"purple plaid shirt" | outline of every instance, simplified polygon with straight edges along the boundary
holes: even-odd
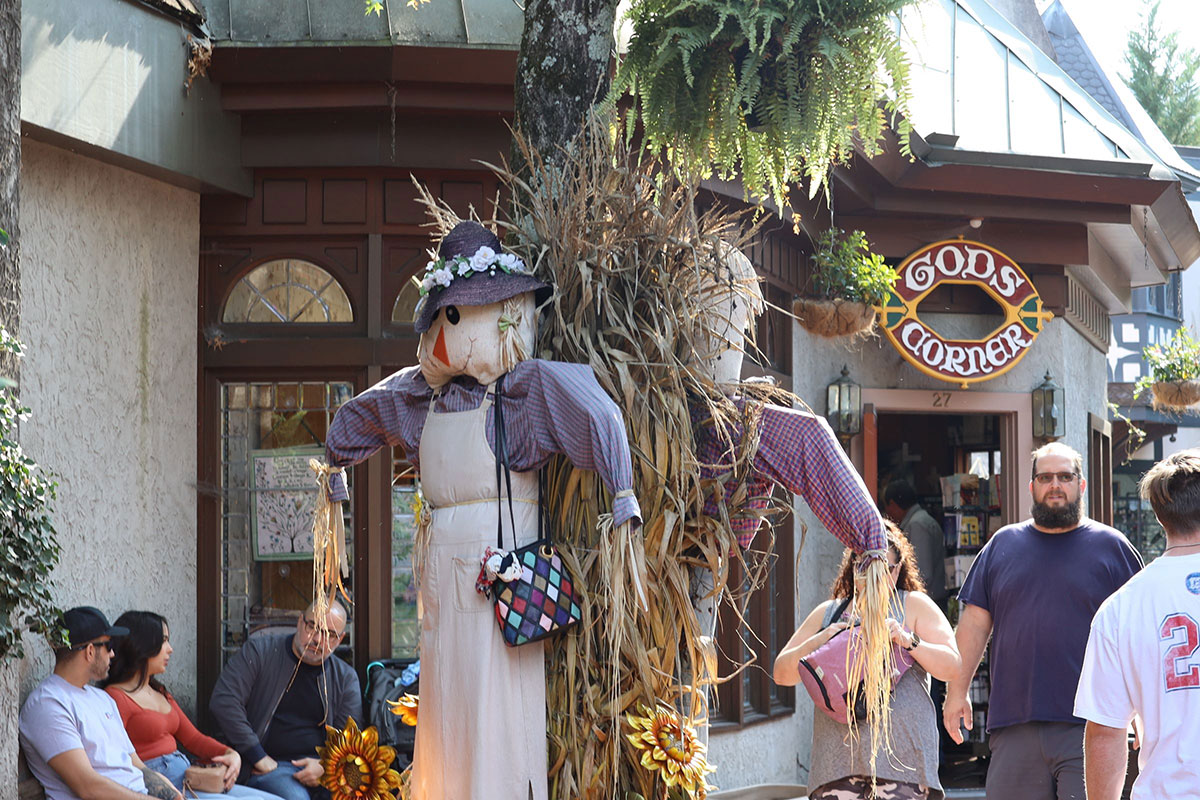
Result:
[[[504,376],[503,399],[509,464],[515,472],[539,469],[554,454],[564,454],[576,467],[597,472],[612,495],[632,488],[631,455],[619,409],[605,394],[586,365],[532,359],[520,362]],[[326,440],[326,462],[343,468],[363,461],[385,446],[400,446],[419,473],[419,444],[433,392],[416,365],[395,373],[347,402],[337,411]],[[487,388],[469,377],[461,376],[442,388],[435,412],[457,412],[479,407]],[[613,525],[631,521],[640,526],[640,507],[635,496],[617,497],[613,504]],[[332,475],[330,500],[342,502],[348,498],[343,474]],[[487,439],[494,452],[494,403],[487,413]]]
[[[754,461],[754,473],[747,482],[746,508],[760,511],[766,507],[776,483],[803,498],[820,521],[837,539],[857,552],[885,549],[886,543],[884,523],[861,478],[845,454],[825,419],[810,413],[774,405],[764,405],[760,419],[760,442]],[[732,469],[733,459],[728,445],[712,431],[705,408],[693,403],[691,413],[698,435],[697,454],[702,464],[701,473],[705,479],[718,478]],[[749,546],[761,524],[761,517],[737,513],[740,509],[730,508],[731,524],[743,549]],[[718,514],[716,498],[706,499],[704,513],[711,515]],[[729,502],[737,484],[731,480],[725,484],[725,502]],[[740,424],[730,432],[735,443],[741,436]],[[744,406],[744,400],[738,399],[739,410]]]

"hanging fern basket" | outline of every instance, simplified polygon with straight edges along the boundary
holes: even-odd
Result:
[[[638,0],[628,11],[633,32],[607,101],[614,106],[626,93],[634,98],[632,113],[625,119],[628,137],[640,130],[650,152],[669,151],[671,166],[692,181],[714,173],[724,178],[739,178],[748,197],[773,200],[778,209],[787,209],[789,188],[805,182],[811,197],[825,187],[832,167],[849,159],[858,147],[869,157],[879,153],[881,138],[890,123],[895,125],[901,150],[908,156],[908,64],[895,27],[895,14],[912,0],[759,0]]]
[[[860,302],[838,299],[829,300],[802,298],[794,302],[793,311],[801,326],[812,333],[827,338],[832,338],[856,335],[866,335],[874,326],[876,319],[875,307]]]
[[[1154,409],[1164,408],[1172,410],[1184,410],[1200,401],[1200,379],[1168,381],[1155,382],[1151,386]]]

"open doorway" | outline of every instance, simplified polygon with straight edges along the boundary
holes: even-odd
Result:
[[[882,500],[889,484],[902,481],[915,490],[916,501],[942,528],[942,554],[945,569],[943,586],[927,586],[928,594],[941,605],[954,625],[958,614],[957,592],[984,542],[1005,522],[1003,476],[1008,464],[1004,444],[1005,417],[999,413],[880,412],[876,415],[876,494]],[[988,694],[990,686],[986,655],[969,690],[975,713],[974,727],[964,744],[955,744],[944,731],[938,714],[941,748],[941,779],[946,788],[976,788],[984,785],[989,752],[985,733]],[[932,695],[939,710],[945,688],[936,681]],[[943,583],[940,572],[931,579]],[[895,522],[905,522],[897,512]]]

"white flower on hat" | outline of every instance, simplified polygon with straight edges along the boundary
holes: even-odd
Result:
[[[502,253],[496,259],[498,264],[507,271],[512,272],[520,272],[524,271],[524,265],[520,258],[511,253]]]
[[[480,247],[472,256],[459,255],[447,260],[440,258],[427,262],[425,274],[420,283],[422,295],[426,295],[438,288],[446,288],[456,279],[464,279],[480,273],[488,273],[494,277],[497,269],[509,274],[530,275],[522,259],[511,253],[497,253],[491,248],[485,245]]]
[[[477,272],[482,272],[488,270],[496,259],[496,254],[493,249],[485,245],[480,247],[470,259],[471,267]]]

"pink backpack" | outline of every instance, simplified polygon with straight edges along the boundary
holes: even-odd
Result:
[[[799,662],[798,668],[801,680],[818,709],[837,722],[849,724],[851,712],[856,720],[860,721],[866,716],[861,696],[852,712],[848,707],[847,650],[852,661],[861,641],[860,627],[856,623],[850,627],[836,633],[824,644]],[[892,677],[892,689],[914,662],[910,653],[898,645],[893,643],[893,655],[896,667]],[[850,601],[846,599],[831,617],[831,622],[840,619]]]

